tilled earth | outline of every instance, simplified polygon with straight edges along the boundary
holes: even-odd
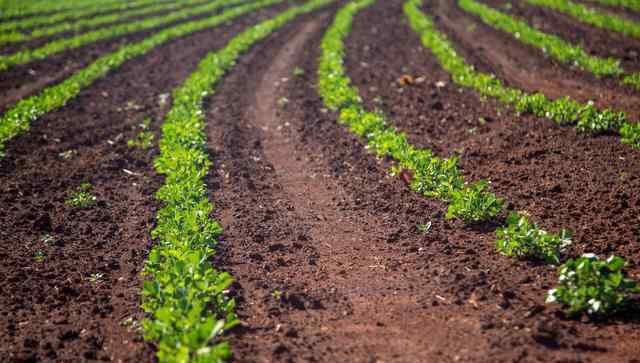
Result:
[[[213,164],[207,183],[225,234],[214,263],[237,279],[232,289],[242,324],[228,335],[237,362],[525,362],[639,362],[640,312],[632,311],[608,321],[570,320],[555,306],[544,305],[546,291],[556,283],[556,268],[499,256],[494,249],[495,224],[468,225],[443,219],[447,205],[412,193],[401,178],[389,176],[389,161],[377,159],[324,108],[316,88],[320,40],[340,4],[298,19],[263,41],[242,58],[206,102],[209,150]],[[8,144],[8,155],[0,164],[0,257],[4,288],[0,298],[0,357],[8,362],[151,361],[154,347],[143,342],[136,328],[122,322],[145,316],[139,308],[142,266],[152,242],[149,234],[158,205],[152,195],[162,182],[152,169],[156,149],[146,152],[126,147],[145,117],[151,117],[155,134],[172,102],[166,95],[183,81],[207,52],[221,47],[237,32],[284,8],[277,5],[226,25],[175,41],[129,63],[86,90],[70,104],[34,123],[31,131]],[[570,257],[586,252],[626,257],[631,275],[640,279],[640,157],[613,136],[586,137],[546,120],[517,115],[454,84],[406,23],[399,0],[382,0],[358,14],[347,42],[347,69],[369,109],[381,108],[411,142],[443,156],[458,156],[467,180],[491,179],[491,189],[508,201],[508,210],[526,211],[549,230],[570,228],[576,231]],[[634,91],[562,66],[463,13],[452,0],[432,0],[424,8],[471,63],[517,87],[552,95],[567,94],[637,114],[640,110]],[[583,37],[583,46],[596,55],[625,55],[624,67],[638,70],[638,42],[620,39],[608,50],[597,40],[608,34],[515,2],[511,11],[566,36]],[[83,181],[93,182],[99,202],[93,209],[77,212],[64,205],[64,198]],[[2,94],[12,95],[8,85],[26,70],[18,69],[0,79]],[[404,74],[420,81],[408,85],[397,82]],[[44,263],[32,259],[37,250],[45,253]],[[420,232],[416,225],[431,223],[429,232]],[[112,46],[105,44],[94,51],[105,53]],[[59,56],[71,62],[75,52]]]

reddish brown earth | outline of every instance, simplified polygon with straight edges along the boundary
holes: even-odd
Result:
[[[8,156],[0,162],[0,224],[4,227],[0,232],[0,272],[3,288],[0,301],[0,356],[10,362],[70,362],[98,360],[139,362],[151,360],[152,349],[144,344],[138,332],[122,325],[122,321],[130,317],[140,321],[144,314],[139,310],[141,282],[139,274],[151,243],[149,234],[157,206],[152,196],[161,182],[154,172],[151,164],[155,151],[145,152],[127,147],[126,143],[140,131],[139,125],[145,117],[152,117],[155,131],[171,103],[160,104],[161,95],[167,95],[194,71],[198,63],[209,51],[222,47],[233,35],[282,9],[280,5],[214,30],[204,31],[157,48],[144,57],[127,63],[123,67],[83,92],[66,107],[37,121],[29,132],[8,144]],[[66,197],[84,181],[92,182],[99,203],[90,210],[77,210],[64,205]],[[34,257],[39,250],[46,254],[45,262],[35,262]],[[96,273],[104,274],[100,282],[92,283],[89,278]],[[72,149],[76,154],[67,160],[58,155]],[[48,234],[55,240],[46,244],[41,240]]]
[[[544,304],[546,291],[557,282],[555,268],[499,256],[494,245],[496,223],[471,226],[444,219],[446,204],[414,194],[402,180],[388,175],[389,162],[377,159],[325,109],[316,89],[320,40],[338,5],[292,22],[253,48],[235,67],[206,102],[209,148],[213,166],[207,182],[225,235],[213,264],[232,273],[237,282],[231,288],[242,324],[228,335],[236,362],[640,362],[640,311],[630,311],[607,321],[570,320],[556,306]],[[208,51],[219,48],[243,28],[284,7],[275,7],[218,29],[201,32],[163,46],[129,63],[88,89],[66,107],[35,122],[31,131],[8,144],[8,157],[0,162],[0,256],[3,293],[0,297],[0,357],[8,362],[151,361],[154,349],[133,329],[121,325],[128,316],[140,321],[140,272],[151,242],[149,234],[157,206],[152,195],[162,181],[151,168],[157,147],[147,152],[126,147],[126,140],[133,138],[143,117],[152,117],[155,134],[170,103],[160,104],[158,99],[180,84]],[[588,252],[627,257],[630,275],[640,280],[640,196],[640,157],[613,136],[586,137],[542,119],[516,116],[490,100],[481,101],[474,92],[456,87],[405,22],[400,0],[382,0],[358,15],[347,41],[347,69],[369,109],[381,108],[411,142],[443,156],[458,155],[467,180],[492,179],[492,190],[506,199],[509,210],[524,210],[550,231],[568,228],[577,231],[568,257]],[[609,85],[554,63],[484,27],[472,17],[459,16],[461,24],[478,23],[472,43],[444,17],[458,14],[451,4],[431,3],[440,25],[472,63],[524,88],[520,67],[526,65],[542,75],[532,87],[544,92],[560,92],[568,81],[580,85],[586,96]],[[75,210],[63,204],[68,192],[86,180],[93,182],[99,205],[87,210]],[[396,80],[405,73],[421,80],[403,87]],[[629,97],[620,87],[621,106],[632,105]],[[58,153],[74,149],[78,153],[66,161]],[[39,249],[47,255],[43,263],[32,258]],[[88,277],[99,271],[105,275],[94,284]],[[430,222],[432,228],[424,234],[416,226]],[[54,237],[52,244],[41,241],[45,233]],[[499,40],[510,49],[494,47]],[[305,74],[293,76],[296,66]]]

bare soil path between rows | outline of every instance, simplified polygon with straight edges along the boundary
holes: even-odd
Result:
[[[237,361],[245,362],[292,361],[406,362],[437,361],[450,354],[479,358],[467,344],[479,347],[486,343],[470,335],[476,323],[459,316],[449,319],[425,310],[423,304],[432,304],[432,295],[423,269],[415,266],[415,254],[407,255],[388,242],[396,238],[394,228],[390,233],[388,216],[366,207],[360,196],[340,184],[339,179],[360,178],[355,171],[341,177],[332,172],[331,157],[321,149],[326,145],[315,145],[300,132],[314,118],[323,117],[336,126],[331,117],[318,115],[320,105],[310,82],[315,71],[308,61],[315,59],[321,29],[326,26],[328,13],[297,25],[267,42],[237,67],[221,87],[221,94],[211,100],[210,140],[219,172],[210,185],[222,189],[214,194],[219,203],[221,223],[227,232],[224,251],[220,259],[236,278],[243,326],[231,340]],[[292,71],[297,65],[305,68],[304,80],[293,81]],[[289,88],[302,85],[307,94],[303,97]],[[349,148],[343,140],[334,140],[341,149]],[[386,175],[377,170],[377,176],[384,179]],[[448,353],[444,347],[457,347]],[[426,303],[424,294],[431,295]]]

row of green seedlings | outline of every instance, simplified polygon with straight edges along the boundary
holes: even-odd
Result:
[[[569,260],[560,268],[559,287],[550,290],[547,302],[560,302],[571,316],[585,312],[592,315],[607,314],[626,307],[632,294],[640,292],[640,287],[632,280],[625,277],[622,269],[626,263],[623,258],[613,256],[602,262],[593,254],[587,254],[575,260]],[[570,243],[570,231],[563,229],[559,235],[550,234],[528,221],[526,216],[511,213],[507,219],[507,225],[497,230],[498,239],[496,243],[498,251],[505,255],[521,258],[531,258],[545,261],[554,264],[560,263],[560,254]],[[419,10],[422,0],[408,0],[405,4],[404,10],[413,29],[421,35],[423,44],[432,50],[437,57],[446,56],[448,51],[455,55],[453,48],[443,35],[435,30],[431,19]],[[466,66],[461,58],[451,60],[451,64]]]
[[[573,125],[579,132],[591,135],[611,133],[618,133],[621,137],[621,143],[630,145],[635,148],[640,148],[640,122],[630,122],[624,112],[615,112],[608,109],[600,110],[591,102],[584,104],[571,99],[567,97],[551,100],[541,93],[530,94],[518,89],[505,86],[502,82],[493,75],[477,71],[460,56],[444,34],[437,30],[432,19],[425,15],[412,23],[412,27],[421,37],[423,44],[431,50],[441,65],[452,77],[457,84],[474,89],[483,96],[496,98],[504,104],[514,107],[518,113],[528,113],[550,119],[561,125]]]
[[[225,5],[235,4],[243,2],[239,0],[231,1],[216,1],[206,2],[199,6],[180,10],[167,14],[144,19],[139,21],[120,24],[99,29],[68,38],[64,38],[52,41],[40,47],[32,49],[25,49],[12,54],[0,55],[0,71],[5,71],[15,66],[29,63],[36,60],[41,60],[58,53],[83,46],[101,40],[105,40],[173,23],[193,17],[210,13]]]
[[[555,35],[545,33],[530,26],[525,22],[474,0],[457,0],[460,7],[466,11],[479,17],[485,24],[512,35],[520,42],[537,48],[562,63],[570,65],[575,65],[582,70],[590,72],[596,76],[623,77],[622,83],[633,87],[640,91],[640,74],[626,74],[618,59],[610,58],[602,58],[590,55],[581,47],[567,42]]]
[[[545,7],[555,10],[570,16],[579,21],[588,24],[604,29],[620,33],[632,37],[640,39],[640,23],[616,15],[598,10],[570,0],[526,0],[530,4]],[[640,84],[640,80],[636,80],[635,85]]]
[[[367,147],[379,157],[389,157],[397,163],[393,171],[406,170],[414,175],[409,187],[427,197],[440,199],[448,203],[447,218],[461,218],[468,223],[494,219],[502,210],[502,200],[486,190],[487,182],[483,181],[470,185],[465,182],[458,168],[456,158],[442,159],[436,156],[429,150],[416,148],[407,142],[405,135],[388,126],[384,115],[379,112],[370,112],[365,110],[356,88],[352,86],[344,67],[344,39],[349,33],[354,16],[359,10],[372,4],[376,0],[355,0],[341,9],[322,40],[322,52],[319,69],[319,91],[327,108],[338,113],[338,120],[356,134],[367,139]],[[549,301],[558,301],[566,307],[569,314],[577,314],[585,311],[590,314],[605,314],[613,311],[623,305],[631,294],[640,290],[634,282],[623,276],[622,268],[625,261],[616,256],[602,262],[594,256],[587,255],[575,260],[570,260],[562,266],[559,286],[549,293]],[[557,235],[546,232],[524,215],[510,213],[505,226],[497,230],[496,248],[504,255],[522,258],[540,259],[554,264],[561,263],[561,252],[571,243],[569,230],[564,230]],[[421,18],[418,8],[420,1],[410,0],[404,5],[412,24]],[[565,279],[564,275],[570,275],[573,279]]]
[[[98,2],[87,7],[73,9],[58,13],[41,15],[9,21],[3,21],[0,25],[0,39],[4,38],[6,33],[15,32],[22,29],[28,29],[36,27],[40,27],[73,20],[76,20],[87,17],[91,17],[105,13],[123,11],[134,9],[158,3],[158,0],[137,0],[139,1],[125,2],[104,3]]]
[[[137,43],[127,44],[120,47],[114,52],[102,56],[61,83],[44,89],[37,95],[21,100],[0,117],[0,160],[4,155],[6,142],[18,135],[28,131],[31,123],[48,113],[62,107],[79,95],[81,91],[120,66],[127,61],[142,55],[163,44],[198,31],[215,27],[255,10],[282,2],[284,0],[259,0],[228,9],[218,15],[207,18],[178,25],[158,32]],[[241,2],[244,0],[218,0],[211,2],[212,9]]]
[[[151,6],[147,6],[124,12],[110,13],[106,15],[80,19],[76,21],[69,21],[43,28],[36,29],[30,32],[19,32],[15,31],[8,33],[0,33],[0,44],[22,42],[37,38],[50,36],[61,33],[68,32],[77,32],[87,28],[94,28],[106,24],[118,22],[133,18],[161,12],[173,11],[180,8],[202,4],[207,2],[207,0],[188,0],[181,2],[161,3],[155,4],[151,1]]]
[[[640,11],[640,3],[636,0],[587,0],[589,1],[597,3],[604,5],[611,6],[624,7],[632,10],[639,11]]]
[[[44,13],[53,13],[75,11],[89,7],[110,6],[114,4],[121,4],[122,0],[85,0],[58,2],[47,0],[35,0],[25,1],[3,0],[0,10],[0,19],[8,19],[18,17],[22,17],[39,16]]]
[[[229,344],[220,341],[220,334],[239,323],[234,311],[235,302],[225,292],[233,280],[229,274],[217,271],[209,262],[222,231],[218,223],[209,217],[214,208],[209,199],[205,181],[210,165],[206,149],[204,98],[214,93],[214,87],[235,64],[238,58],[255,44],[298,16],[318,9],[329,4],[333,0],[312,0],[302,5],[293,7],[270,19],[248,29],[236,36],[222,49],[205,57],[196,70],[173,94],[173,105],[164,122],[159,143],[160,155],[154,163],[157,172],[165,176],[165,183],[155,195],[165,205],[157,214],[157,226],[151,235],[159,241],[152,250],[143,271],[150,278],[143,284],[143,308],[150,316],[143,323],[145,338],[157,342],[157,356],[160,362],[223,362],[230,356]]]

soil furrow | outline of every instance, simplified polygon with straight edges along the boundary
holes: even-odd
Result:
[[[483,71],[494,74],[511,85],[531,93],[540,92],[554,99],[568,96],[584,103],[593,100],[598,107],[627,112],[634,120],[640,116],[639,97],[636,91],[625,87],[620,87],[617,79],[599,79],[588,73],[558,63],[544,55],[540,50],[524,44],[513,38],[513,35],[496,30],[485,24],[478,18],[467,14],[458,7],[455,1],[437,1],[427,5],[427,14],[434,16],[439,27],[453,42],[469,64],[473,64]]]
[[[215,197],[224,199],[219,205],[221,222],[226,231],[225,244],[220,261],[236,278],[243,326],[231,340],[237,361],[342,361],[365,362],[374,360],[404,362],[437,360],[448,341],[463,337],[482,345],[482,341],[466,333],[477,323],[460,317],[445,320],[437,314],[424,314],[424,304],[432,305],[433,294],[423,268],[415,268],[415,253],[408,254],[394,242],[396,230],[389,231],[388,216],[366,211],[362,204],[373,202],[369,197],[355,196],[338,181],[341,177],[360,179],[356,172],[338,177],[323,145],[308,146],[309,140],[301,133],[308,122],[318,122],[319,117],[335,125],[335,119],[319,111],[321,105],[310,81],[314,78],[321,23],[326,23],[326,18],[316,17],[267,42],[238,66],[221,88],[222,92],[211,101],[210,124],[210,141],[215,151],[218,174],[210,183],[219,189]],[[349,154],[351,145],[361,149],[361,145],[346,143],[344,137],[333,146]],[[294,79],[292,73],[296,65],[304,68],[306,76]],[[460,348],[463,355],[477,357],[457,341],[449,344]],[[373,162],[378,178],[385,179],[385,174]],[[437,332],[425,336],[425,329]],[[344,135],[346,130],[333,129]]]
[[[575,245],[568,254],[574,256],[589,251],[604,256],[616,253],[629,259],[632,276],[640,274],[637,222],[640,215],[640,200],[632,193],[624,192],[637,189],[640,176],[637,172],[640,160],[628,152],[612,137],[582,137],[571,129],[559,127],[552,122],[531,117],[518,117],[509,112],[496,112],[498,106],[490,100],[483,102],[471,92],[454,85],[430,52],[422,47],[418,37],[396,14],[401,11],[399,2],[384,2],[364,11],[356,18],[352,34],[347,43],[347,69],[369,109],[381,108],[396,127],[405,132],[413,145],[431,148],[442,157],[458,155],[467,180],[491,179],[493,191],[507,199],[507,209],[529,212],[535,220],[552,232],[566,227],[576,230]],[[431,257],[430,266],[445,266],[453,274],[461,274],[460,279],[451,283],[450,288],[461,295],[470,319],[480,319],[482,332],[473,331],[487,339],[489,347],[485,355],[490,362],[520,359],[527,361],[580,360],[587,358],[585,347],[589,345],[602,351],[587,353],[592,361],[628,360],[640,353],[630,337],[638,323],[631,313],[610,324],[592,324],[563,319],[554,306],[544,305],[545,291],[556,283],[556,269],[497,255],[494,245],[495,236],[491,225],[465,227],[459,222],[442,221],[442,215],[447,211],[442,203],[427,201],[433,220],[432,228],[441,239],[433,243],[443,250],[447,245],[458,253],[446,254],[441,249]],[[415,83],[403,86],[397,81],[404,74],[411,75]],[[469,274],[479,265],[484,274],[480,277]],[[490,306],[499,307],[497,311],[486,311]],[[511,353],[503,348],[512,343]],[[550,333],[545,340],[545,328]]]
[[[9,361],[44,361],[67,362],[106,360],[134,362],[151,361],[153,351],[142,342],[134,327],[121,323],[129,317],[140,320],[144,314],[139,310],[141,282],[140,273],[150,244],[149,233],[157,206],[153,196],[160,183],[152,168],[153,151],[146,152],[128,147],[127,140],[135,137],[144,118],[151,116],[153,132],[170,106],[169,93],[188,76],[207,53],[223,46],[232,36],[248,26],[273,15],[285,5],[260,11],[228,25],[194,35],[158,48],[146,56],[127,63],[119,70],[85,90],[65,108],[47,115],[34,124],[32,131],[8,143],[9,155],[0,163],[0,185],[2,189],[0,221],[5,228],[0,232],[4,294],[0,297],[2,312],[0,327],[6,334],[1,335],[0,352]],[[75,210],[64,205],[64,199],[84,181],[92,182],[99,203],[90,210]],[[35,262],[34,257],[39,250],[46,254],[44,262]],[[98,272],[104,275],[94,283],[90,278]],[[46,234],[53,236],[53,242],[42,242]]]

